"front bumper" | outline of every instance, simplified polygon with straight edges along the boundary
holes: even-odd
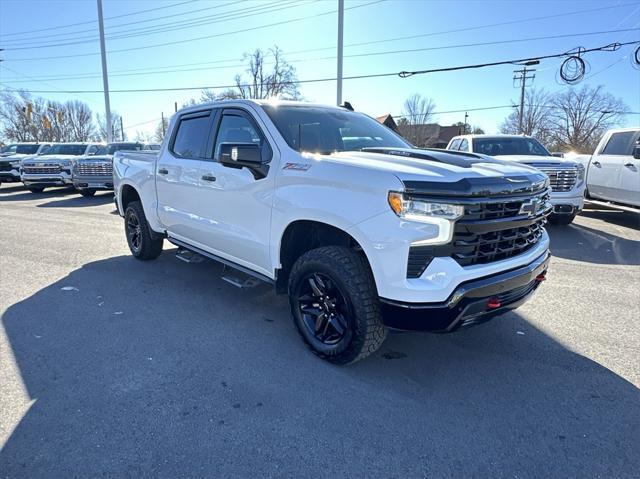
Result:
[[[21,182],[19,170],[15,169],[14,170],[10,170],[0,171],[0,183],[4,182],[8,183],[15,182]]]
[[[583,209],[584,203],[584,194],[585,184],[583,181],[581,185],[568,192],[552,192],[550,196],[550,203],[554,206],[553,214],[560,215],[564,214],[565,215],[577,214]]]
[[[550,254],[547,250],[545,253],[527,265],[501,273],[466,282],[459,285],[446,301],[435,303],[409,303],[380,298],[384,322],[390,328],[404,330],[450,332],[460,328],[483,322],[497,315],[518,307],[528,300],[544,278],[550,261]]]
[[[73,184],[70,173],[61,173],[59,174],[21,174],[21,181],[27,186],[68,186]]]
[[[86,188],[91,189],[98,189],[113,190],[113,176],[79,176],[73,175],[73,185],[78,189],[82,189]]]

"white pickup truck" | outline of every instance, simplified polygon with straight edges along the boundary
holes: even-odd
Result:
[[[123,216],[126,238],[133,256],[144,261],[161,255],[164,238],[179,247],[178,254],[208,256],[249,276],[274,284],[277,292],[288,293],[293,320],[302,337],[317,356],[342,365],[364,358],[380,347],[388,329],[451,331],[483,321],[524,303],[545,278],[549,260],[549,239],[544,227],[550,209],[548,177],[534,168],[470,153],[412,149],[401,137],[366,115],[340,108],[306,103],[239,100],[197,105],[181,110],[172,119],[160,152],[116,152],[114,159],[114,186],[118,211]]]
[[[596,148],[593,155],[587,160],[587,198],[595,202],[610,202],[617,206],[637,211],[640,207],[640,128],[614,129],[607,131]]]
[[[565,158],[554,156],[535,138],[523,135],[493,135],[475,134],[458,136],[451,139],[447,147],[448,150],[471,152],[489,155],[499,159],[515,161],[537,168],[549,176],[552,190],[550,199],[554,209],[549,218],[550,223],[561,225],[566,225],[571,223],[583,208],[585,187],[585,166],[580,162]]]
[[[46,154],[51,147],[51,143],[38,143],[32,142],[30,143],[20,143],[8,145],[0,155],[0,183],[12,183],[21,181],[20,170],[22,160]]]

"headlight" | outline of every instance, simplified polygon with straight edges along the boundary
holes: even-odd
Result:
[[[21,160],[14,160],[9,162],[12,167],[19,167],[21,162]]]
[[[399,217],[412,221],[432,223],[434,219],[445,219],[453,221],[464,215],[464,206],[445,203],[418,200],[405,198],[402,193],[394,192],[389,192],[388,197],[388,201],[391,208]]]
[[[72,164],[73,163],[69,160],[61,160],[60,162],[61,166],[66,167],[70,167]]]
[[[579,183],[583,181],[585,177],[585,168],[583,164],[578,163],[577,166],[577,178]]]

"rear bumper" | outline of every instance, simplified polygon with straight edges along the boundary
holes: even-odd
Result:
[[[389,328],[404,330],[450,332],[459,328],[483,322],[495,316],[516,308],[525,303],[538,287],[548,268],[551,254],[547,251],[529,264],[506,272],[466,282],[457,287],[446,301],[437,303],[409,303],[380,298],[384,321]]]

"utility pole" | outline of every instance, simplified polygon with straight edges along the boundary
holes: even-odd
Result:
[[[535,77],[535,73],[529,76],[526,74],[537,71],[534,69],[527,69],[527,66],[531,66],[539,64],[539,60],[534,60],[524,63],[523,69],[514,71],[514,87],[516,82],[520,82],[521,93],[520,98],[519,118],[518,123],[518,129],[519,133],[523,134],[523,115],[524,111],[525,89],[528,80],[532,80],[532,82]]]
[[[337,104],[339,107],[342,103],[342,90],[343,68],[343,41],[344,19],[344,0],[338,0],[338,35],[337,58]]]
[[[162,129],[163,139],[165,135],[165,125],[164,114],[165,113],[161,112],[161,121]]]
[[[108,78],[104,32],[104,28],[102,4],[102,0],[97,0],[98,18],[100,39],[101,57],[102,67],[103,83],[105,102],[106,124],[107,142],[113,142],[112,125],[112,120],[111,116],[109,92]]]
[[[174,102],[174,112],[178,113],[177,112],[177,108],[178,110],[177,106],[177,102]]]
[[[464,120],[464,124],[463,128],[464,128],[463,134],[467,134],[467,128],[468,116],[469,118],[468,112],[465,112]]]
[[[124,141],[124,136],[123,121],[122,116],[120,116],[120,120],[121,136],[121,141]]]

